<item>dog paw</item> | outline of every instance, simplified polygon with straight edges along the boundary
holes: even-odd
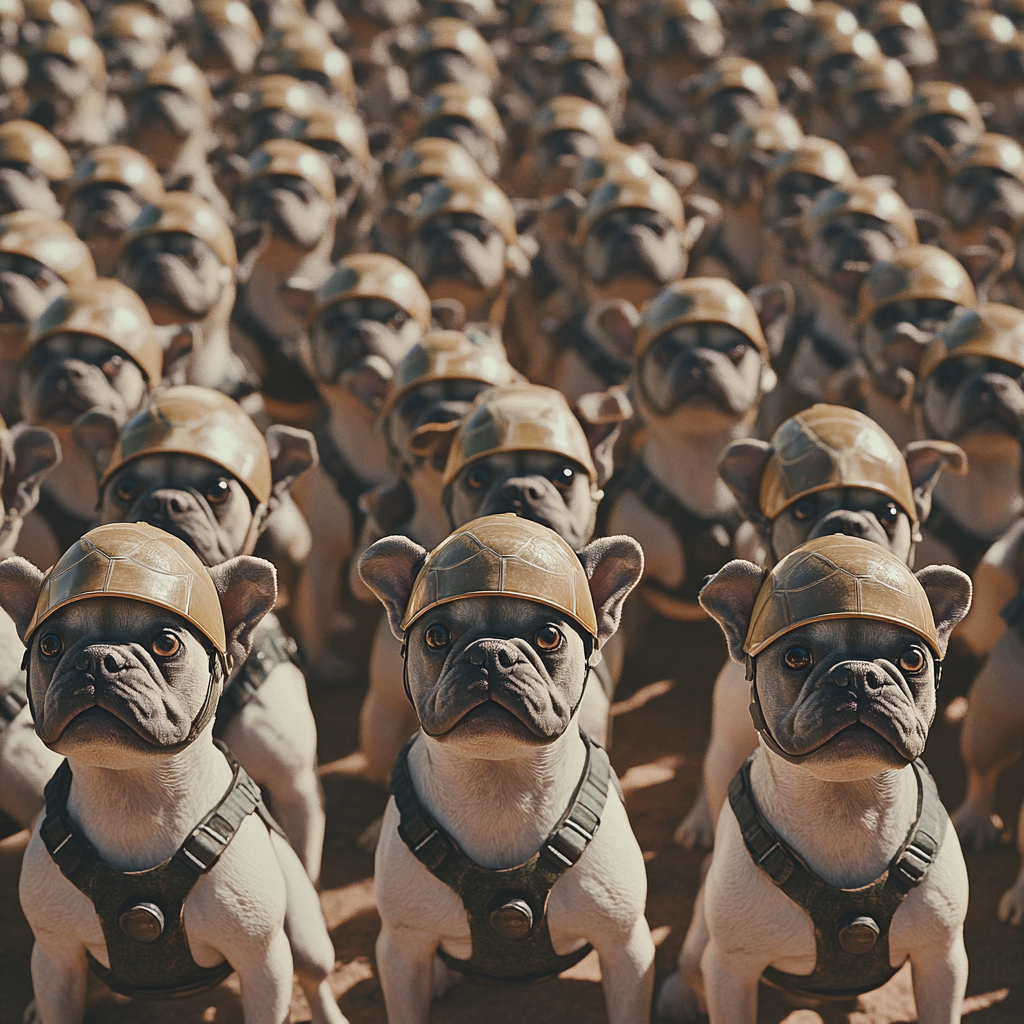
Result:
[[[435,956],[433,962],[433,980],[432,999],[437,1000],[442,998],[453,985],[464,979],[464,975],[448,967],[439,957]]]
[[[706,1019],[706,1014],[700,1004],[696,994],[681,977],[678,971],[674,971],[665,981],[658,992],[655,1008],[655,1024],[695,1024]]]
[[[687,815],[676,828],[673,838],[675,843],[689,850],[709,850],[713,848],[714,842],[714,831],[706,799],[701,794]]]
[[[951,816],[963,850],[970,852],[980,852],[998,844],[1003,826],[1002,820],[997,816],[978,809],[965,802]]]
[[[357,844],[361,850],[369,854],[374,854],[378,844],[382,827],[383,817],[378,817],[360,834],[357,840]]]
[[[42,1020],[37,1007],[35,999],[33,999],[27,1006],[24,1011],[22,1017],[22,1024],[42,1024]]]
[[[1024,880],[1018,880],[1014,885],[1002,895],[998,907],[998,917],[1001,922],[1020,928],[1024,922]]]

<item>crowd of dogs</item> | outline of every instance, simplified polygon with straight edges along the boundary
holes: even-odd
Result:
[[[426,1024],[433,1000],[462,976],[521,981],[553,976],[597,949],[610,1020],[754,1024],[762,981],[811,1006],[877,989],[909,960],[921,1024],[959,1021],[969,968],[962,938],[969,883],[962,853],[997,843],[996,782],[1024,745],[1024,147],[1024,2],[1008,0],[549,0],[0,0],[0,827],[30,830],[19,891],[34,938],[30,1022],[73,1024],[85,1013],[89,973],[138,1000],[193,995],[237,972],[247,1024],[281,1024],[298,978],[315,1024],[345,1021],[327,981],[335,958],[317,896],[326,825],[307,686],[369,683],[358,725],[367,778],[392,789],[386,812],[359,840],[376,853],[377,967],[391,1024]],[[720,624],[730,653],[717,678],[701,791],[675,840],[712,853],[677,967],[656,995],[644,865],[606,752],[615,685],[653,617]],[[936,711],[936,686],[950,645],[978,666],[968,698],[957,698],[968,795],[950,819],[920,758]],[[998,905],[1001,920],[1024,925],[1024,870]]]

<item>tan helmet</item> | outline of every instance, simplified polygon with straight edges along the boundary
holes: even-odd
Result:
[[[552,608],[573,620],[597,641],[598,635],[597,618],[586,572],[570,546],[550,528],[510,513],[478,518],[459,528],[429,553],[414,583],[402,625],[405,631],[427,612],[444,604],[464,598],[493,597],[524,599]]]
[[[431,302],[419,279],[411,269],[392,256],[375,253],[350,254],[338,261],[332,274],[316,291],[314,297],[314,315],[318,316],[326,309],[338,303],[359,298],[384,299],[394,304],[417,322],[425,334],[429,331],[431,320]]]
[[[787,173],[800,173],[814,176],[836,184],[851,182],[856,179],[856,174],[845,149],[834,141],[815,136],[805,136],[796,147],[779,153],[767,167],[767,186],[772,189]]]
[[[848,214],[862,214],[872,216],[897,228],[903,237],[906,244],[916,244],[918,240],[917,226],[913,214],[907,204],[891,185],[891,179],[880,177],[868,177],[842,183],[822,194],[801,216],[801,227],[806,239],[812,238],[817,231],[830,222]]]
[[[885,29],[905,26],[916,30],[931,37],[932,33],[925,14],[918,5],[910,0],[881,0],[881,2],[873,6],[866,15],[865,28],[876,34]]]
[[[796,149],[805,137],[797,120],[789,112],[759,110],[739,121],[729,133],[727,151],[729,161],[736,164],[756,152],[771,156]]]
[[[197,12],[202,26],[214,29],[229,28],[242,32],[254,43],[261,43],[263,36],[260,27],[248,4],[240,0],[201,0],[197,5]]]
[[[614,130],[604,110],[596,104],[576,96],[564,95],[555,97],[539,109],[532,122],[530,131],[531,145],[535,145],[551,134],[564,131],[578,131],[593,136],[601,146],[609,145],[615,142]]]
[[[10,161],[28,164],[43,173],[49,182],[64,181],[72,175],[73,169],[71,159],[64,145],[42,126],[26,120],[12,120],[0,125],[0,161]]]
[[[454,380],[476,381],[488,385],[508,384],[521,378],[508,362],[502,347],[487,338],[479,338],[454,330],[442,330],[430,333],[409,351],[395,368],[380,414],[382,419],[386,418],[399,400],[411,390],[435,381]]]
[[[25,9],[22,0],[0,0],[0,19],[8,19],[19,24],[25,20]]]
[[[861,283],[858,298],[858,326],[864,326],[879,310],[903,301],[932,299],[949,301],[971,308],[978,303],[972,280],[963,265],[951,254],[935,246],[917,244],[905,246],[874,266]]]
[[[312,42],[298,38],[292,34],[286,34],[281,41],[278,53],[278,66],[283,73],[300,72],[313,72],[325,77],[333,91],[353,105],[357,102],[356,85],[351,61],[346,52],[329,42]]]
[[[717,59],[701,77],[696,99],[702,106],[722,91],[733,89],[742,89],[751,93],[765,110],[779,110],[779,101],[775,87],[764,68],[756,62],[740,56],[728,56]]]
[[[320,142],[336,143],[342,145],[355,160],[365,169],[369,166],[371,159],[370,147],[364,124],[357,111],[349,109],[341,110],[328,106],[323,106],[316,109],[304,119],[296,135],[296,140],[310,145]]]
[[[708,277],[695,277],[677,280],[662,290],[643,310],[634,345],[634,360],[638,363],[654,341],[677,326],[688,323],[710,322],[727,324],[737,329],[749,339],[767,364],[769,357],[768,346],[755,309],[749,298],[736,285],[724,278]]]
[[[437,179],[486,178],[478,163],[461,145],[447,138],[425,137],[414,140],[397,158],[387,177],[389,190],[393,193],[400,190],[411,182],[429,178]]]
[[[807,20],[805,39],[812,41],[817,37],[827,33],[837,32],[851,35],[857,31],[859,27],[856,15],[849,9],[831,0],[820,0],[814,2],[806,14]]]
[[[476,214],[490,223],[500,232],[508,245],[515,245],[518,237],[514,211],[510,201],[503,191],[483,177],[471,179],[443,180],[432,184],[425,192],[412,217],[411,227],[414,231],[433,218],[450,213],[469,213]]]
[[[230,229],[223,219],[209,203],[194,193],[178,191],[164,193],[159,201],[144,208],[125,234],[122,244],[122,250],[138,239],[161,233],[179,232],[191,235],[205,242],[217,256],[220,262],[233,270],[237,269],[237,253],[233,236]]]
[[[882,59],[883,54],[875,37],[865,30],[858,28],[854,33],[848,33],[838,29],[832,29],[813,37],[814,44],[805,47],[806,55],[804,62],[811,73],[815,73],[828,61],[840,56],[848,56],[860,61],[870,61]]]
[[[24,0],[24,16],[25,20],[58,26],[73,34],[81,34],[91,37],[95,34],[92,19],[85,5],[77,0]]]
[[[106,65],[102,50],[91,36],[68,30],[61,27],[49,27],[28,49],[29,55],[47,54],[60,57],[85,71],[96,87],[102,87],[106,79]]]
[[[334,176],[323,156],[313,148],[291,139],[272,139],[265,142],[250,155],[247,170],[243,180],[247,183],[275,175],[282,175],[298,177],[310,183],[327,204],[333,207],[336,199]]]
[[[552,47],[552,59],[556,66],[563,66],[570,63],[581,62],[591,63],[604,70],[609,77],[618,82],[626,83],[626,70],[621,50],[610,35],[603,33],[595,35],[576,35],[559,38]]]
[[[137,91],[160,87],[173,89],[188,97],[207,115],[211,113],[213,105],[213,97],[203,71],[179,50],[173,50],[160,58],[143,73],[137,86]]]
[[[68,184],[69,197],[84,187],[95,184],[121,185],[131,189],[148,203],[158,203],[164,195],[163,179],[147,156],[130,147],[121,144],[95,148],[78,162]]]
[[[1006,135],[985,132],[971,143],[955,149],[952,154],[952,163],[950,169],[950,177],[970,168],[990,169],[999,171],[1024,183],[1024,148],[1014,139]]]
[[[962,45],[978,42],[989,44],[993,52],[1010,47],[1018,39],[1018,31],[1013,22],[1006,16],[993,10],[983,9],[976,9],[969,12],[957,29],[957,44]]]
[[[755,603],[744,647],[745,653],[753,657],[784,634],[809,623],[844,618],[858,618],[886,622],[907,628],[919,635],[931,648],[936,659],[942,656],[930,603],[922,586],[906,563],[879,544],[845,535],[833,535],[810,541],[784,557],[768,574]]]
[[[850,71],[849,77],[841,85],[841,94],[848,99],[873,91],[884,92],[890,100],[898,104],[898,109],[904,108],[910,104],[913,98],[914,88],[913,78],[903,63],[895,58],[880,56],[876,58],[858,61]]]
[[[24,256],[38,261],[56,273],[69,285],[83,284],[94,280],[96,276],[94,262],[89,250],[66,222],[32,210],[19,210],[0,217],[0,252]]]
[[[573,171],[572,186],[584,196],[589,197],[606,179],[627,177],[646,178],[655,172],[648,158],[635,147],[619,142],[613,142],[606,146],[596,155],[582,159]],[[693,169],[694,181],[696,178],[696,167],[689,165]]]
[[[817,404],[785,421],[776,431],[771,440],[772,453],[762,475],[759,504],[765,519],[774,519],[786,508],[805,496],[823,490],[839,488],[854,488],[870,490],[887,496],[907,514],[912,524],[918,523],[912,484],[904,457],[889,435],[871,418],[851,408],[822,404]]]
[[[685,216],[683,203],[678,191],[669,180],[653,171],[641,177],[614,172],[589,194],[587,204],[580,217],[577,238],[581,242],[601,217],[621,209],[641,209],[650,210],[663,214],[677,231],[685,231]]]
[[[979,108],[968,90],[962,86],[951,82],[931,81],[918,84],[913,98],[901,121],[901,129],[904,131],[923,117],[938,114],[946,114],[963,120],[980,134],[985,131],[985,124]]]
[[[270,500],[272,484],[271,463],[265,439],[256,425],[235,401],[215,389],[186,385],[163,389],[152,396],[147,405],[124,425],[99,484],[100,491],[122,466],[136,459],[153,454],[174,453],[198,456],[224,469],[240,482],[259,505],[265,505]]]
[[[166,25],[153,15],[152,11],[142,3],[119,3],[106,6],[102,13],[96,31],[97,40],[118,39],[131,39],[154,46],[162,47],[166,44],[168,32]]]
[[[135,291],[116,279],[97,277],[89,281],[70,286],[66,294],[55,299],[32,324],[27,341],[28,348],[56,334],[75,333],[98,337],[116,346],[133,360],[143,371],[151,389],[159,384],[162,378],[163,350],[144,302]]]
[[[448,117],[464,119],[483,137],[500,146],[504,142],[505,134],[500,117],[490,99],[475,94],[457,83],[446,83],[436,87],[434,91],[424,99],[420,111],[420,132],[435,121]]]
[[[442,17],[429,20],[417,34],[412,52],[417,57],[428,53],[447,50],[460,53],[496,83],[499,76],[498,64],[488,43],[474,26],[458,18]]]
[[[531,451],[547,452],[565,457],[583,466],[594,488],[597,484],[598,476],[585,433],[562,393],[555,389],[528,383],[491,387],[480,394],[462,419],[452,444],[443,477],[442,487],[449,486],[466,465],[500,452]]]
[[[310,117],[318,105],[315,101],[311,91],[306,84],[293,76],[282,74],[271,74],[260,77],[248,94],[248,104],[245,113],[249,115],[267,110],[283,110],[298,118]]]
[[[100,526],[90,531],[67,550],[43,579],[35,609],[24,636],[26,642],[45,621],[60,609],[74,602],[97,597],[126,598],[163,608],[181,616],[208,638],[222,656],[227,652],[226,634],[218,592],[209,573],[198,557],[184,541],[145,523],[118,523]]]
[[[1001,360],[1024,369],[1024,310],[1001,303],[979,303],[975,309],[962,311],[945,325],[928,345],[922,355],[919,368],[919,378],[925,381],[944,361],[965,356],[978,356]]]

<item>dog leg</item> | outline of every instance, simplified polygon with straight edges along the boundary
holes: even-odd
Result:
[[[710,1024],[755,1024],[758,1010],[758,986],[765,964],[755,964],[740,956],[729,956],[722,953],[713,941],[709,941],[701,962]]]
[[[703,981],[701,973],[701,959],[710,939],[704,914],[704,889],[703,884],[697,893],[690,925],[678,959],[676,971],[666,979],[659,991],[656,1008],[656,1018],[660,1024],[692,1024],[706,1016],[707,1011],[703,991]]]
[[[1004,893],[1000,900],[998,908],[998,916],[1001,921],[1020,928],[1024,921],[1024,805],[1022,805],[1018,821],[1017,834],[1017,846],[1022,858],[1022,865],[1012,887]]]
[[[643,1024],[649,1020],[653,989],[655,948],[646,919],[642,915],[635,923],[632,933],[625,942],[610,942],[603,949],[601,943],[595,942],[601,964],[603,987],[606,1001],[609,1024]]]
[[[376,956],[381,987],[383,991],[388,1021],[394,1024],[427,1024],[435,980],[434,960],[437,947],[437,938],[427,933],[406,928],[395,928],[384,922],[376,944]]]
[[[84,1014],[88,974],[88,967],[84,949],[76,940],[47,934],[37,938],[32,950],[31,969],[35,1001],[35,1019],[50,1024],[80,1024]]]
[[[963,941],[962,930],[958,928],[954,931],[952,944],[944,950],[928,947],[920,951],[918,955],[911,954],[914,993],[916,1003],[918,1024],[952,1024],[961,1020],[962,1005],[967,983],[968,961]]]
[[[708,802],[706,787],[702,780],[695,800],[686,816],[677,827],[673,836],[674,842],[688,850],[707,850],[713,848],[714,832]]]
[[[253,949],[251,959],[247,956],[232,964],[239,977],[244,1024],[281,1024],[288,1020],[293,984],[293,962],[286,933],[282,929],[270,942],[269,948]]]

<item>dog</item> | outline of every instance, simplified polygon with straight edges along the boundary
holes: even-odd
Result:
[[[725,632],[732,659],[746,663],[751,689],[750,710],[761,744],[730,785],[728,802],[719,820],[715,849],[676,970],[658,994],[658,1017],[663,1021],[691,1021],[705,1008],[712,1022],[755,1022],[761,978],[804,1002],[853,996],[880,987],[910,960],[919,1021],[931,1023],[959,1020],[969,969],[962,939],[969,887],[962,853],[930,775],[918,764],[936,708],[935,682],[951,631],[970,606],[969,577],[950,566],[931,566],[914,575],[899,558],[860,537],[825,537],[795,549],[769,573],[750,562],[732,561],[704,586],[701,601]]]
[[[66,181],[72,174],[72,164],[66,149],[51,133],[30,121],[16,120],[0,124],[0,215],[23,209],[32,209],[51,217],[62,218],[62,207],[54,192],[55,183]]]
[[[257,622],[275,603],[273,566],[246,555],[207,569],[184,542],[144,524],[100,526],[70,549],[48,577],[20,557],[0,563],[0,601],[28,645],[29,696],[37,734],[64,759],[47,789],[47,807],[33,831],[21,874],[22,903],[35,937],[33,980],[38,1018],[82,1020],[89,967],[118,991],[149,997],[205,990],[237,970],[247,1020],[279,1020],[288,1012],[295,970],[317,1022],[344,1022],[325,979],[335,959],[316,894],[292,848],[261,816],[259,791],[240,766],[212,743],[212,719],[228,659],[241,663],[248,653]],[[176,572],[187,590],[168,590],[166,572]],[[141,964],[138,946],[146,944],[149,958]]]
[[[624,598],[642,574],[642,550],[628,537],[592,541],[578,556],[552,531],[514,516],[489,516],[467,525],[430,553],[403,537],[384,538],[363,554],[362,578],[384,603],[394,635],[405,644],[407,689],[422,726],[397,763],[375,862],[375,893],[382,920],[376,958],[390,1021],[427,1021],[437,957],[459,973],[504,979],[543,977],[565,969],[593,945],[601,959],[609,1020],[615,1024],[648,1021],[654,949],[643,913],[645,882],[642,860],[616,792],[606,789],[609,779],[604,752],[581,738],[576,712],[585,688],[588,655],[615,632]],[[461,561],[466,568],[436,591],[432,580]],[[570,823],[583,814],[590,823],[582,830],[559,828],[568,804]],[[585,809],[572,796],[582,779]],[[568,830],[578,837],[563,845]]]

